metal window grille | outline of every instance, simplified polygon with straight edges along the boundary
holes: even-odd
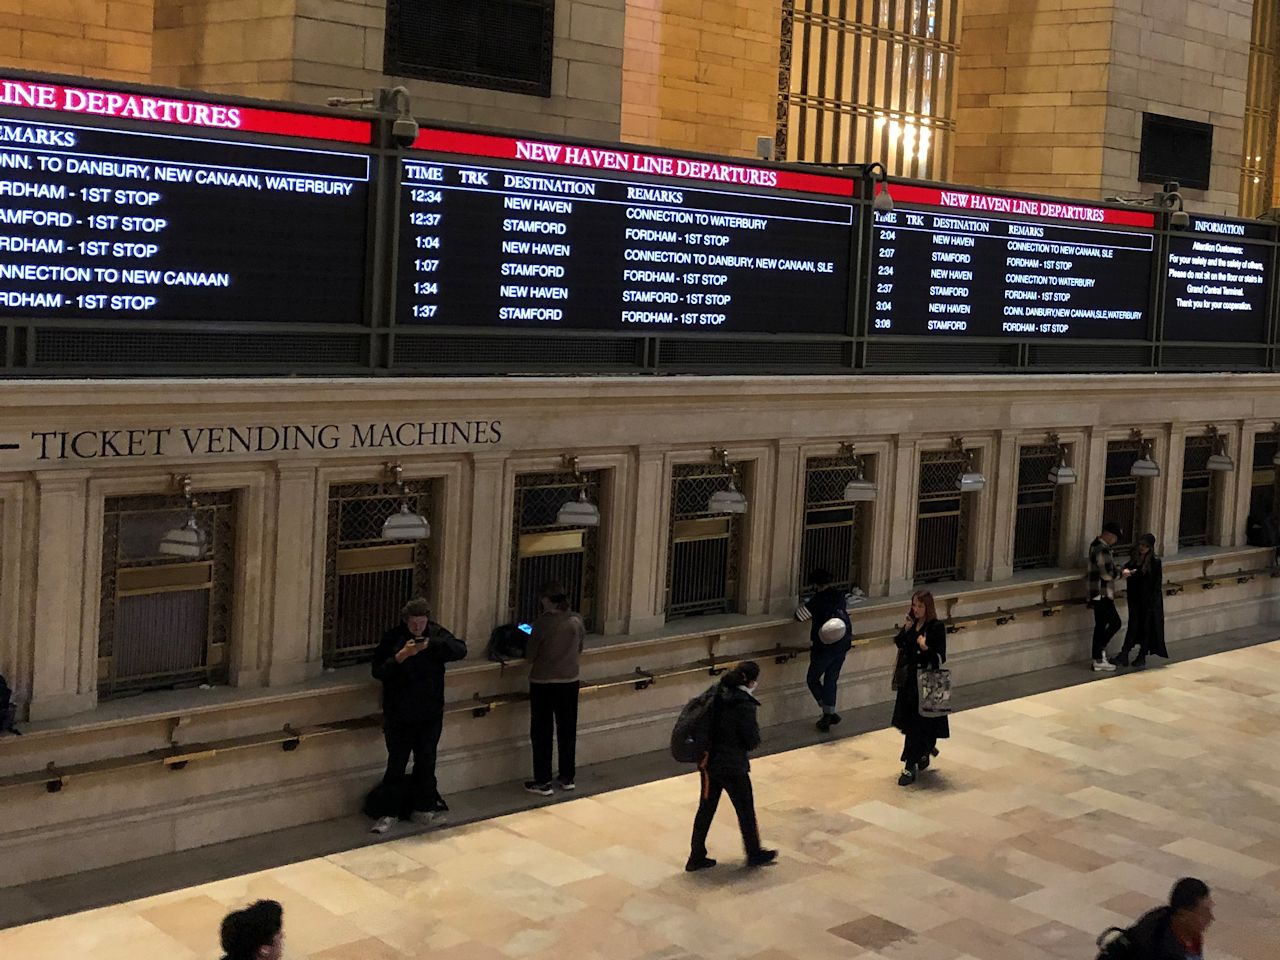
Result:
[[[958,0],[783,0],[776,142],[779,157],[794,161],[842,164],[881,161],[892,175],[945,179],[954,129],[953,92],[956,71]]]
[[[1266,518],[1280,513],[1280,483],[1278,483],[1278,472],[1273,462],[1275,456],[1280,447],[1280,436],[1273,432],[1257,434],[1254,440],[1249,514],[1260,521]]]
[[[1113,521],[1119,524],[1122,530],[1122,536],[1112,549],[1114,554],[1119,555],[1129,551],[1137,535],[1141,533],[1136,528],[1146,520],[1146,488],[1139,478],[1130,476],[1130,470],[1141,454],[1141,442],[1137,440],[1121,440],[1108,442],[1104,488],[1103,523]]]
[[[1185,439],[1178,542],[1180,547],[1199,546],[1208,544],[1212,517],[1214,485],[1212,472],[1207,469],[1207,463],[1214,450],[1213,439],[1207,436],[1194,436]]]
[[[328,499],[325,568],[323,658],[326,668],[369,662],[384,631],[398,622],[403,604],[413,597],[426,595],[430,585],[431,540],[392,542],[381,539],[382,524],[402,504],[399,492],[380,483],[354,483],[330,486]],[[432,481],[409,481],[405,500],[412,510],[432,521]]]
[[[742,516],[733,514],[712,514],[707,509],[712,493],[729,489],[731,480],[742,483],[720,464],[679,464],[673,470],[667,577],[667,620],[698,614],[731,612],[735,608],[740,561]]]
[[[593,629],[597,598],[599,529],[595,527],[564,526],[556,523],[557,513],[567,501],[576,500],[584,487],[591,503],[600,504],[601,474],[597,471],[585,471],[577,478],[572,472],[518,474],[515,484],[511,570],[509,588],[509,614],[513,623],[529,623],[541,612],[539,592],[543,584],[557,580],[567,588],[572,608],[581,613],[588,629]]]
[[[1254,0],[1244,120],[1244,130],[1238,212],[1243,217],[1256,217],[1275,206],[1274,189],[1278,114],[1277,105],[1280,100],[1280,4],[1275,0]]]
[[[158,553],[160,543],[167,531],[185,525],[191,510],[181,496],[148,495],[109,498],[105,501],[98,648],[98,695],[100,700],[150,690],[227,682],[235,556],[235,497],[231,492],[199,493],[194,514],[206,548],[198,559],[178,558]]]
[[[844,487],[855,478],[857,472],[848,457],[809,458],[806,466],[804,514],[798,587],[802,590],[809,585],[805,581],[811,571],[820,568],[827,570],[836,578],[832,585],[847,591],[863,585],[861,579],[864,503],[851,503],[844,500]]]
[[[962,579],[970,524],[969,499],[956,489],[956,483],[966,466],[965,454],[958,451],[923,452],[919,474],[918,514],[916,535],[915,582],[924,583]]]
[[[384,57],[384,72],[388,74],[545,97],[550,96],[554,35],[555,0],[387,0]]]
[[[1049,472],[1059,461],[1060,451],[1056,444],[1022,446],[1020,452],[1014,539],[1013,570],[1055,566],[1058,561],[1059,527],[1063,498],[1063,489],[1049,478]]]

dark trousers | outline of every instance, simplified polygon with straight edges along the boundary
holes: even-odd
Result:
[[[904,764],[915,767],[924,758],[931,755],[937,744],[937,738],[932,731],[927,729],[923,725],[905,735],[903,752],[900,758]]]
[[[573,783],[575,779],[576,734],[579,692],[579,685],[576,681],[561,683],[530,683],[530,734],[533,757],[533,780],[539,784],[550,783],[552,776],[552,750],[553,732],[558,745],[559,777],[562,783]]]
[[[1105,597],[1091,601],[1095,625],[1093,634],[1092,657],[1096,661],[1102,658],[1111,639],[1120,628],[1122,624],[1113,599]]]
[[[400,811],[407,806],[414,811],[430,811],[441,801],[435,771],[438,744],[442,730],[443,714],[430,714],[416,724],[388,724],[383,727],[388,759],[383,782],[391,810]],[[413,759],[412,772],[406,777],[406,770],[411,754]]]
[[[834,713],[837,701],[839,676],[850,646],[847,641],[834,644],[817,644],[812,647],[806,680],[808,688],[819,706],[826,713]]]
[[[749,774],[710,774],[704,768],[701,772],[701,798],[694,822],[691,845],[692,858],[701,858],[707,855],[706,840],[719,803],[722,792],[727,792],[736,812],[745,850],[749,856],[760,851],[761,846],[754,806],[753,792]]]

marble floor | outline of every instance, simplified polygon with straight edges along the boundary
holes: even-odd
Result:
[[[1280,643],[1271,643],[960,712],[937,765],[911,789],[896,786],[899,735],[886,729],[756,760],[753,775],[764,837],[782,852],[776,867],[746,870],[727,799],[710,839],[721,866],[692,876],[682,872],[697,787],[690,775],[539,807],[469,826],[443,829],[0,932],[0,957],[199,960],[217,957],[216,930],[223,913],[258,897],[284,903],[289,960],[544,960],[1005,960],[1092,959],[1094,935],[1159,903],[1177,877],[1197,874],[1214,887],[1218,921],[1209,933],[1206,955],[1214,960],[1274,960],[1280,953]]]

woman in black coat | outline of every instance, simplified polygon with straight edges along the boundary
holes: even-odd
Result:
[[[710,750],[704,763],[700,765],[701,796],[693,827],[690,856],[685,870],[691,872],[715,866],[717,862],[707,856],[706,841],[722,792],[727,792],[736,812],[749,866],[762,866],[773,862],[777,856],[777,850],[763,849],[760,841],[750,777],[749,752],[759,746],[761,739],[756,713],[759,703],[753,695],[761,668],[753,661],[744,661],[722,675],[713,707]]]
[[[1135,646],[1139,649],[1132,666],[1140,669],[1145,667],[1147,655],[1151,654],[1168,659],[1168,654],[1164,636],[1164,621],[1162,564],[1154,549],[1156,540],[1153,534],[1147,532],[1139,538],[1124,569],[1130,572],[1127,581],[1128,625],[1122,649],[1115,663],[1119,666],[1129,666],[1129,653]]]
[[[937,755],[936,743],[938,739],[949,738],[949,721],[947,717],[927,718],[919,715],[918,674],[920,670],[939,668],[946,660],[946,627],[937,617],[933,596],[929,591],[919,590],[912,596],[910,609],[895,640],[899,652],[894,677],[897,694],[892,720],[893,726],[904,734],[905,740],[901,758],[905,767],[898,781],[902,787],[914,783],[919,771],[928,767],[932,757]]]

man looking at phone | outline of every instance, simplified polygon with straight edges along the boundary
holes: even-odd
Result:
[[[445,663],[466,658],[466,644],[430,618],[430,606],[425,599],[412,599],[402,609],[402,622],[384,635],[373,657],[372,675],[383,683],[384,736],[389,757],[382,786],[385,807],[372,832],[385,833],[405,811],[415,823],[430,824],[442,819],[448,808],[439,793],[435,771],[437,749],[443,722]],[[412,753],[413,772],[406,778],[406,769]]]

